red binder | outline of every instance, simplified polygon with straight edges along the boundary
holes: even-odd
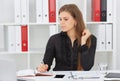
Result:
[[[21,34],[22,46],[22,50],[23,52],[28,51],[28,29],[27,25],[23,25],[22,27],[21,25]]]
[[[56,0],[49,0],[49,22],[56,22]]]
[[[92,0],[92,20],[95,21],[100,21],[100,0]]]

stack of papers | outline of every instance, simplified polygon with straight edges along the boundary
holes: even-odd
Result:
[[[31,69],[27,69],[25,70],[21,70],[17,72],[17,76],[20,77],[30,77],[34,76],[32,77],[37,76],[52,76],[52,73],[50,72],[43,72],[45,73],[41,72],[38,72]]]

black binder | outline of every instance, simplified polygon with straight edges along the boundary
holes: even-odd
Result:
[[[100,13],[101,13],[100,17],[100,21],[107,21],[107,0],[101,0],[100,5]]]

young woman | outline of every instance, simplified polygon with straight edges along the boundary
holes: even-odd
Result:
[[[90,31],[86,28],[84,23],[82,14],[78,7],[74,4],[67,4],[63,6],[62,6],[59,11],[59,17],[61,29],[62,30],[61,32],[50,37],[47,44],[45,53],[44,58],[43,60],[44,64],[40,64],[37,68],[38,71],[43,72],[50,70],[50,68],[52,64],[54,57],[55,59],[55,66],[53,70],[56,71],[60,71],[77,70],[90,70],[94,64],[94,60],[96,48],[96,37],[90,33]]]

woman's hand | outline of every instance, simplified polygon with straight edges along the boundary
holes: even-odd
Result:
[[[46,64],[41,64],[37,67],[37,71],[42,72],[46,72],[48,68],[48,65]]]
[[[81,42],[81,46],[85,44],[86,44],[87,39],[89,38],[91,34],[89,30],[88,29],[84,29],[84,31],[82,33]]]

